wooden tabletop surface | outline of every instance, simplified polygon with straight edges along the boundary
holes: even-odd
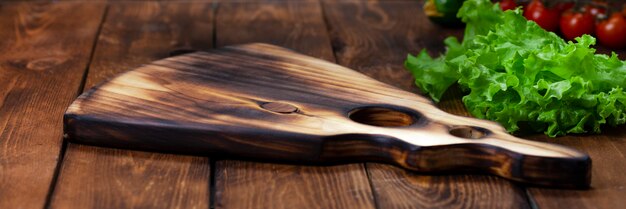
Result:
[[[422,2],[415,0],[358,1],[354,0],[216,0],[154,2],[148,1],[33,1],[0,3],[0,208],[326,208],[620,208],[626,206],[626,134],[620,130],[625,126],[607,130],[601,135],[572,136],[553,138],[537,135],[524,137],[532,140],[547,141],[574,147],[589,154],[593,161],[592,188],[588,190],[567,190],[527,187],[497,177],[480,175],[425,175],[382,164],[370,163],[320,167],[248,162],[213,157],[176,155],[94,147],[63,142],[62,116],[66,108],[82,91],[119,73],[167,56],[174,51],[201,50],[241,43],[260,42],[275,44],[346,66],[382,81],[409,91],[418,92],[409,73],[401,66],[407,53],[415,53],[426,47],[435,55],[443,52],[442,40],[451,34],[460,37],[463,29],[445,29],[432,24],[421,11]],[[458,115],[468,115],[460,101],[459,91],[450,91],[439,105],[441,109]]]

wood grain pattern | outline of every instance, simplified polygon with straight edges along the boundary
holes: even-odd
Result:
[[[421,1],[364,3],[358,1],[350,2],[337,2],[328,0],[322,2],[339,63],[389,84],[413,92],[420,92],[415,86],[412,77],[402,66],[406,53],[416,53],[427,47],[433,56],[443,52],[443,39],[451,35],[460,36],[463,30],[455,29],[445,29],[431,23],[421,11]],[[391,166],[380,164],[368,163],[367,167],[380,208],[529,208],[523,190],[511,183],[496,177],[470,175],[448,176],[425,176]],[[455,96],[460,92],[449,91],[438,105],[444,111],[458,115],[469,116],[461,102]]]
[[[210,0],[201,2],[128,2],[111,4],[98,41],[94,60],[91,67],[97,70],[90,70],[88,78],[85,85],[87,89],[122,72],[129,70],[152,61],[170,56],[171,52],[178,50],[206,50],[213,47],[213,4]]]
[[[333,62],[335,59],[331,48],[330,42],[323,19],[320,6],[318,2],[273,2],[264,0],[262,3],[222,3],[218,5],[216,27],[216,46],[221,47],[231,45],[255,42],[271,44],[287,47],[307,55]]]
[[[209,181],[210,171],[209,159],[202,157],[153,153],[102,148],[69,143],[50,207],[51,208],[209,208]],[[180,49],[207,49],[212,47],[212,18],[213,14],[211,2],[185,3],[128,2],[110,4],[102,29],[86,82],[86,89],[115,75],[156,59],[167,57],[170,51]]]
[[[33,132],[32,136],[24,130],[51,129],[59,123],[59,111],[50,111],[67,92],[74,93],[73,90],[65,91],[65,86],[75,84],[74,73],[65,73],[65,71],[78,72],[77,68],[84,70],[84,66],[66,68],[67,63],[82,63],[72,60],[62,63],[63,67],[53,67],[53,73],[48,73],[49,60],[43,59],[39,62],[32,62],[45,51],[69,51],[76,50],[74,44],[83,43],[81,34],[68,34],[58,30],[60,24],[66,29],[76,27],[79,18],[80,25],[88,29],[92,27],[90,18],[81,18],[99,13],[95,12],[86,15],[75,8],[92,7],[89,5],[67,6],[57,3],[55,7],[31,1],[27,3],[0,2],[0,33],[2,37],[18,34],[14,37],[27,37],[30,41],[20,42],[17,52],[8,50],[0,53],[0,113],[0,150],[13,150],[0,152],[4,154],[0,159],[0,208],[42,208],[43,191],[50,186],[42,182],[48,181],[47,172],[40,172],[54,166],[58,160],[37,160],[50,152],[44,151],[51,142],[56,147],[60,141],[49,140],[50,136],[40,130]],[[383,191],[396,190],[390,199],[379,199],[379,206],[417,208],[421,207],[482,208],[516,208],[520,205],[512,205],[511,196],[519,197],[519,189],[506,189],[512,186],[509,182],[495,178],[471,175],[464,175],[456,177],[416,175],[392,166],[369,163],[367,167],[371,175],[376,176],[373,172],[381,172],[380,185],[386,186]],[[618,128],[600,136],[579,136],[551,139],[538,136],[533,138],[541,141],[554,142],[575,147],[589,153],[594,158],[593,182],[591,191],[576,191],[532,188],[531,193],[539,208],[620,208],[624,203],[624,161],[623,157],[626,150],[624,139]],[[238,205],[255,204],[264,206],[283,203],[295,207],[303,207],[299,204],[290,205],[283,201],[267,201],[278,197],[294,198],[299,202],[310,202],[315,200],[302,200],[315,195],[316,190],[292,189],[305,187],[300,184],[313,184],[311,178],[330,177],[299,170],[307,166],[287,166],[272,164],[263,164],[238,161],[221,161],[232,165],[237,168],[228,170],[229,176],[241,191],[250,193],[249,199],[245,197],[233,198],[233,201],[246,202]],[[97,165],[107,168],[113,167],[102,161],[110,159],[102,156],[130,153],[133,157],[124,162],[128,170],[114,170],[126,181],[132,181],[123,177],[130,174],[136,181],[145,182],[136,172],[154,172],[165,173],[170,177],[156,176],[149,178],[155,182],[171,180],[171,168],[183,163],[163,160],[160,154],[97,148],[71,144],[79,150],[91,149],[100,150],[81,154],[85,158],[92,157],[101,159]],[[468,115],[459,99],[461,93],[452,91],[438,106],[447,112],[462,115]],[[439,33],[449,33],[438,30],[436,26],[430,25],[434,29],[428,28],[421,29],[430,32],[428,37],[415,39],[416,46],[433,44],[430,49],[439,49],[440,40],[432,41],[432,37],[440,38]],[[160,198],[165,194],[143,193],[133,186],[125,189],[127,197],[135,196]],[[127,70],[154,59],[161,58],[167,54],[167,50],[157,50],[158,57],[137,61],[137,65],[122,66]],[[156,201],[156,199],[137,198],[138,202],[125,201],[127,207],[141,207],[143,202]],[[89,50],[80,50],[71,57],[81,60],[89,55]],[[15,39],[1,39],[0,44],[3,50],[7,46],[16,44]],[[24,76],[24,74],[34,74],[31,69],[44,69],[46,76]],[[33,41],[38,38],[52,40],[48,36],[54,36],[54,42],[65,46],[50,47],[50,41]],[[112,71],[101,75],[99,79],[108,79],[116,73]],[[42,113],[55,115],[55,124],[46,123],[52,116],[48,117]],[[47,76],[61,76],[67,76],[62,79],[53,78],[55,83],[49,82]],[[331,178],[322,182],[345,182],[344,178],[338,179]],[[255,2],[258,0],[222,0],[226,2]],[[264,170],[262,175],[255,174],[249,170],[272,168]],[[120,22],[132,21],[136,16],[129,15],[128,19],[119,18]],[[279,175],[281,180],[264,185],[268,178],[274,180]],[[341,49],[342,40],[334,40],[336,49]],[[55,85],[52,89],[37,93],[42,87]],[[277,29],[276,33],[262,36],[281,36],[285,35]],[[102,190],[91,194],[109,194],[110,190]],[[13,16],[19,12],[20,20],[4,17]],[[180,38],[200,33],[189,31]],[[99,172],[115,173],[91,166]],[[401,181],[397,176],[410,176]],[[197,199],[206,191],[194,191],[199,194]],[[134,161],[148,164],[146,165],[135,165]],[[619,56],[623,59],[626,54],[621,51]],[[262,190],[268,185],[272,185],[270,190]],[[300,43],[296,40],[292,44],[299,45],[308,43]],[[481,187],[476,186],[477,181],[485,185]],[[173,49],[187,49],[181,45]],[[367,30],[363,30],[362,36],[367,36]],[[196,164],[201,162],[183,162],[187,164]],[[240,43],[240,40],[232,39],[233,43]],[[336,188],[351,188],[351,186],[340,186]],[[267,194],[290,194],[283,196]],[[176,180],[187,184],[190,181]],[[349,172],[340,171],[336,173],[344,174]],[[394,1],[414,1],[412,0],[390,0]],[[375,16],[376,12],[365,14]],[[52,66],[58,64],[52,59]],[[93,198],[84,195],[79,198]],[[189,46],[198,47],[198,44],[191,44]],[[208,169],[200,172],[208,174]],[[193,202],[188,205],[201,205]],[[187,176],[191,177],[200,175],[192,174]],[[252,39],[259,38],[254,36],[248,36]],[[98,82],[93,79],[86,82]],[[303,173],[307,178],[300,178]],[[36,96],[42,98],[33,98],[28,96]],[[13,27],[20,24],[24,27]],[[245,20],[237,24],[245,24]],[[141,53],[138,49],[133,53]],[[232,175],[235,171],[240,175]],[[274,0],[279,2],[288,0]],[[243,178],[236,177],[249,175]],[[197,38],[194,43],[199,43]]]
[[[62,144],[62,116],[65,109],[77,95],[77,90],[81,81],[104,9],[104,4],[92,4],[86,5],[75,3],[2,3],[0,9],[0,61],[0,208],[43,208],[54,174]]]
[[[377,81],[355,71],[321,60],[298,54],[286,49],[266,44],[247,44],[163,59],[125,73],[80,96],[68,109],[65,116],[67,138],[76,142],[102,146],[195,154],[218,154],[258,160],[269,160],[299,163],[334,163],[372,161],[389,163],[420,172],[471,172],[488,173],[529,184],[560,187],[585,187],[589,185],[591,161],[587,155],[561,146],[519,139],[507,134],[502,127],[493,122],[448,114],[438,109],[424,98]],[[293,113],[274,112],[260,107],[269,102],[280,102],[299,108]],[[376,124],[384,121],[395,125],[407,118],[391,118],[390,111],[412,116],[410,125],[397,127]],[[370,115],[369,119],[376,122],[352,121],[349,116],[361,113]]]
[[[570,136],[555,138],[550,138],[543,136],[534,136],[533,139],[566,145],[577,148],[588,153],[594,161],[594,166],[592,174],[592,182],[591,189],[587,191],[577,191],[559,190],[539,188],[530,188],[529,190],[532,197],[540,208],[596,208],[600,209],[623,208],[626,203],[626,169],[626,133],[622,131],[624,127],[607,130],[601,135]]]
[[[303,166],[296,166],[279,164],[259,163],[253,163],[244,161],[224,160],[218,162],[216,177],[216,201],[215,208],[373,208],[373,199],[361,164],[325,167]]]
[[[368,163],[367,166],[368,171],[372,177],[372,182],[375,186],[375,192],[379,195],[378,202],[381,208],[530,208],[525,197],[520,194],[524,194],[523,188],[512,187],[510,183],[499,178],[487,178],[483,176],[469,175],[459,175],[446,177],[437,175],[432,176],[422,175],[417,175],[414,173],[405,171],[389,165]],[[503,197],[499,200],[492,199],[496,197]]]
[[[374,208],[374,202],[367,176],[362,164],[355,164],[326,167],[284,165],[224,160],[216,162],[216,183],[215,208],[354,208]],[[270,3],[266,1],[257,4],[245,3],[234,3],[230,1],[224,1],[219,5],[216,24],[217,32],[216,45],[221,46],[251,42],[262,42],[275,44],[291,48],[308,55],[334,62],[334,58],[319,4],[316,0],[309,3],[298,1],[288,1]]]
[[[195,208],[202,209],[209,207],[209,167],[207,158],[153,153],[115,149],[100,148],[75,144],[71,144],[68,148],[66,157],[63,163],[62,172],[51,201],[50,208]]]

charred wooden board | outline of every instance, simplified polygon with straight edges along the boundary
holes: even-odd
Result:
[[[544,186],[585,188],[590,185],[591,159],[585,154],[567,147],[520,139],[507,134],[501,126],[493,122],[448,114],[434,107],[430,100],[377,81],[357,72],[332,63],[299,54],[283,48],[265,44],[251,44],[223,48],[207,52],[197,52],[160,60],[125,73],[86,92],[69,107],[64,117],[66,136],[73,142],[100,146],[203,155],[221,155],[254,160],[314,164],[328,164],[371,161],[394,164],[415,171],[436,173],[467,172],[489,173],[520,182]]]

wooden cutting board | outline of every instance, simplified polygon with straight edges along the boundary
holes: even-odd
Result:
[[[520,139],[506,133],[502,127],[493,122],[448,114],[436,108],[430,100],[383,83],[347,68],[272,45],[262,44],[249,44],[227,47],[207,52],[196,52],[159,60],[120,75],[84,93],[69,107],[64,117],[66,137],[72,142],[100,146],[199,155],[217,155],[230,158],[303,164],[329,164],[363,162],[382,162],[421,172],[438,173],[486,173],[534,185],[573,188],[586,188],[590,184],[591,160],[587,154],[562,146]]]

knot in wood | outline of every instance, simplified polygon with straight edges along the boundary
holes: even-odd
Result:
[[[298,108],[292,105],[287,103],[277,102],[268,102],[260,105],[261,108],[274,112],[285,114],[293,113],[297,111],[299,109]]]
[[[61,64],[67,60],[62,58],[56,57],[45,57],[47,58],[42,58],[33,60],[27,63],[26,66],[27,69],[39,71],[46,70],[58,65]]]

